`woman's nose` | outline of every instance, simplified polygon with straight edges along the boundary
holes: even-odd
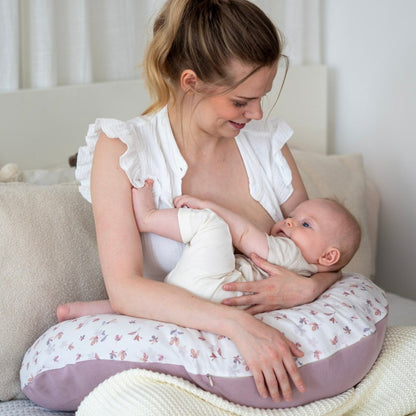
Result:
[[[263,118],[263,112],[262,108],[261,101],[260,99],[256,100],[253,100],[253,101],[249,103],[249,107],[247,109],[244,114],[245,117],[250,119],[259,120]]]

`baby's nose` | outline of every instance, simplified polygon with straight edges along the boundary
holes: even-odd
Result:
[[[285,221],[286,225],[290,228],[291,228],[295,225],[294,224],[293,218],[286,218]]]
[[[291,217],[285,219],[286,226],[290,229],[293,229],[299,227],[300,224],[298,219]]]

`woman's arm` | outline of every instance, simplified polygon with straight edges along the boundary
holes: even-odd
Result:
[[[99,253],[104,280],[112,307],[115,312],[127,315],[174,323],[186,327],[194,328],[224,335],[231,338],[242,355],[253,374],[258,391],[264,397],[269,393],[274,400],[279,400],[280,392],[287,401],[291,398],[290,378],[301,392],[305,389],[293,357],[303,355],[301,351],[278,331],[268,326],[241,310],[203,300],[178,287],[144,278],[142,272],[143,259],[140,236],[135,220],[132,201],[132,186],[119,164],[119,157],[127,150],[121,141],[107,138],[103,133],[97,143],[93,163],[91,183],[91,190]]]
[[[188,195],[182,195],[174,199],[175,205],[177,208],[185,206],[190,208],[199,209],[207,208],[213,211],[225,221],[229,228],[232,238],[233,245],[243,254],[247,256],[254,252],[260,256],[267,258],[269,250],[266,233],[258,229],[255,225],[245,218],[224,207],[219,205],[212,201],[204,200]]]

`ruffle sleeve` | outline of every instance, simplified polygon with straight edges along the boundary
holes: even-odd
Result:
[[[94,124],[89,126],[86,138],[86,145],[79,148],[77,160],[77,165],[75,173],[76,179],[80,182],[79,189],[82,196],[91,203],[90,182],[92,163],[95,147],[101,132],[104,132],[108,138],[117,138],[127,145],[127,150],[120,158],[120,166],[125,172],[131,183],[135,187],[142,187],[147,174],[141,155],[142,154],[141,143],[138,139],[136,130],[130,123],[114,119],[97,119]]]
[[[278,118],[270,121],[273,127],[272,130],[273,132],[271,140],[271,147],[272,159],[271,166],[273,182],[279,190],[278,197],[280,205],[284,203],[290,197],[293,192],[292,179],[292,172],[281,150],[293,134],[293,129],[283,120]]]
[[[251,121],[237,138],[237,142],[247,170],[249,180],[250,192],[253,198],[260,202],[274,220],[276,221],[283,218],[280,206],[293,194],[292,177],[291,170],[281,150],[294,132],[284,120],[278,118],[267,120]]]

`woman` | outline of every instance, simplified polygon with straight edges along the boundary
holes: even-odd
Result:
[[[87,147],[80,149],[77,176],[81,183],[80,192],[92,201],[100,259],[109,300],[97,304],[102,312],[111,312],[168,322],[224,335],[233,340],[253,374],[259,394],[264,398],[269,394],[275,401],[292,399],[290,378],[300,392],[305,388],[292,356],[302,356],[302,352],[279,332],[244,311],[197,298],[185,290],[160,281],[175,265],[181,254],[182,245],[151,235],[139,235],[132,206],[132,187],[142,187],[146,178],[153,178],[155,202],[158,208],[173,207],[173,198],[183,193],[214,201],[249,219],[267,233],[275,220],[283,217],[308,197],[286,142],[292,133],[284,122],[260,122],[263,116],[261,100],[271,89],[282,54],[282,43],[276,28],[260,9],[246,0],[170,0],[165,5],[154,23],[154,34],[145,58],[145,77],[149,88],[156,100],[143,116],[126,123],[113,120],[99,120],[90,128]],[[312,301],[338,278],[337,274],[318,274],[309,279],[294,275],[253,255],[254,262],[270,274],[270,278],[260,282],[228,284],[224,289],[250,292],[244,296],[225,300],[226,305],[253,305],[248,311],[255,313]],[[73,304],[61,307],[57,314],[62,319],[84,314],[89,305]]]

